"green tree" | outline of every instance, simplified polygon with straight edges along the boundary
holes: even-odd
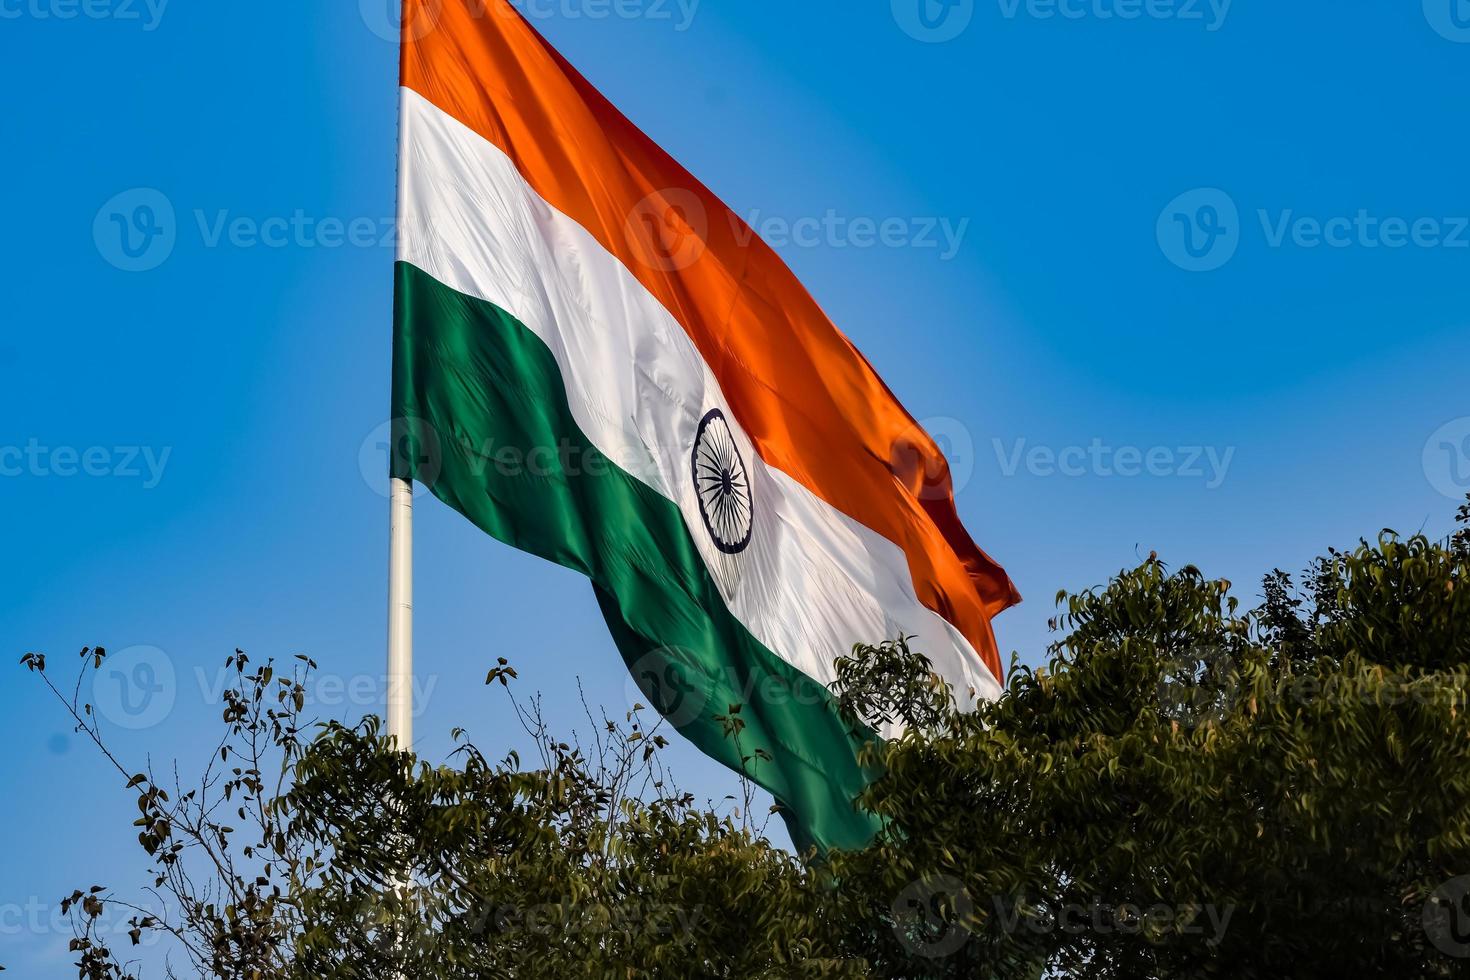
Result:
[[[677,791],[661,765],[662,733],[640,707],[617,719],[597,718],[586,746],[548,732],[537,701],[510,700],[537,751],[529,766],[513,753],[493,762],[465,739],[449,765],[431,766],[395,749],[374,720],[314,725],[301,719],[311,662],[301,657],[286,674],[235,653],[214,762],[190,787],[130,768],[111,754],[87,707],[55,686],[39,653],[23,660],[61,700],[137,797],[139,842],[152,858],[167,915],[151,914],[127,894],[96,887],[69,896],[81,979],[131,977],[127,951],[108,948],[97,927],[108,907],[133,910],[134,941],[148,931],[171,936],[192,974],[237,978],[705,977],[1096,978],[1455,977],[1470,973],[1470,503],[1455,536],[1443,543],[1386,532],[1348,552],[1328,552],[1298,582],[1278,570],[1264,579],[1259,606],[1243,612],[1228,583],[1151,558],[1098,589],[1058,596],[1057,639],[1045,668],[1014,667],[1002,699],[962,710],[924,657],[901,640],[856,649],[838,661],[837,703],[855,727],[903,722],[905,735],[867,748],[884,773],[860,802],[886,823],[866,850],[797,857],[769,843],[745,796],[718,807]],[[486,681],[509,690],[516,672],[501,659]],[[97,670],[106,652],[86,649],[81,670]],[[731,738],[740,737],[739,705],[724,715]]]
[[[1466,506],[1460,533],[1444,546],[1387,532],[1347,553],[1331,552],[1310,570],[1304,590],[1279,570],[1265,580],[1263,605],[1243,614],[1227,582],[1210,580],[1192,566],[1171,571],[1155,556],[1099,590],[1059,595],[1058,640],[1044,669],[1013,668],[1005,697],[974,712],[949,711],[936,725],[931,689],[910,680],[918,722],[900,739],[871,748],[886,772],[863,801],[889,823],[874,847],[832,860],[848,907],[849,944],[880,976],[967,977],[986,974],[1148,978],[1207,977],[1442,977],[1470,975],[1470,830],[1470,514]],[[848,709],[867,718],[862,698]]]
[[[162,786],[151,770],[133,774],[107,747],[89,706],[64,696],[48,676],[46,658],[32,653],[23,661],[67,705],[80,731],[92,737],[137,798],[139,842],[155,864],[152,912],[134,898],[97,886],[64,900],[75,926],[78,975],[85,980],[122,980],[136,976],[127,950],[110,948],[100,927],[109,908],[132,912],[132,943],[153,931],[171,938],[192,975],[229,978],[730,977],[861,977],[860,964],[837,962],[826,900],[797,856],[771,845],[745,806],[723,814],[670,787],[658,753],[668,744],[657,724],[645,730],[641,705],[618,720],[599,719],[589,751],[549,734],[537,703],[510,702],[537,747],[537,765],[525,768],[514,752],[494,763],[463,737],[453,765],[430,766],[395,748],[372,716],[353,726],[301,721],[313,662],[303,658],[284,676],[273,663],[257,667],[238,651],[228,659],[235,682],[225,690],[224,732],[207,769],[194,784]],[[509,688],[516,672],[502,659],[486,680]],[[105,649],[83,649],[83,674],[105,663]]]

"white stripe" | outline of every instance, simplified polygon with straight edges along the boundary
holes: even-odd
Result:
[[[490,302],[515,317],[548,345],[560,368],[574,418],[587,438],[610,459],[677,504],[732,614],[769,650],[823,685],[835,680],[834,660],[859,644],[910,634],[963,701],[971,688],[984,699],[998,696],[999,684],[961,633],[918,601],[905,555],[897,545],[841,512],[757,455],[702,357],[680,324],[625,266],[576,221],[551,207],[527,182],[503,151],[411,90],[403,88],[399,256],[456,291]],[[703,524],[691,474],[691,455],[699,422],[712,407],[723,410],[751,476],[755,516],[750,545],[736,556],[720,552]]]

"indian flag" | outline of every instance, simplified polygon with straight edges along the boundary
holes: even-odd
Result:
[[[853,802],[871,776],[858,763],[859,741],[833,710],[834,661],[858,644],[910,635],[961,697],[996,697],[1002,674],[990,619],[1019,598],[1005,572],[972,541],[957,516],[948,465],[939,450],[773,251],[740,219],[610,104],[503,0],[406,0],[402,54],[400,196],[395,308],[394,413],[418,449],[394,455],[394,477],[417,480],[486,533],[588,576],[618,648],[650,702],[700,748],[772,792],[799,845],[861,846],[876,826]],[[734,739],[721,723],[735,705],[745,726]]]

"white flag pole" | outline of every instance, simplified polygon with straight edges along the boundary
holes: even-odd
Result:
[[[410,752],[413,748],[413,481],[390,475],[389,488],[390,504],[387,723],[387,734],[399,752]],[[402,188],[403,117],[401,91],[399,97],[399,166],[395,230],[402,228],[403,193]],[[395,453],[407,449],[397,441],[405,436],[396,420],[391,425],[389,459],[396,459]],[[394,881],[394,891],[406,898],[412,879],[411,870],[405,869]],[[409,0],[405,0],[401,11],[402,23],[407,23]],[[393,980],[407,980],[406,972],[395,970]]]
[[[390,480],[390,520],[387,733],[396,742],[398,751],[412,751],[413,741],[413,481],[392,476]],[[403,155],[405,122],[402,110],[402,92],[398,96],[398,170],[397,175],[395,229],[403,228]],[[408,448],[397,443],[407,434],[400,430],[396,419],[391,425],[389,457]],[[411,0],[404,0],[400,13],[400,23],[406,25],[411,14]]]
[[[388,647],[387,733],[399,751],[411,751],[413,739],[412,650],[412,521],[413,481],[390,477],[390,529]],[[406,868],[404,873],[395,877],[391,888],[403,899],[407,899],[412,878]],[[392,980],[407,980],[407,973],[395,969]]]
[[[413,486],[410,480],[391,478],[390,483],[390,531],[389,584],[387,734],[396,740],[398,751],[411,751],[413,743],[413,558],[412,546]]]

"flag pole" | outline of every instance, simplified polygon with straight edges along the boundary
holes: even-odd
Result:
[[[412,751],[413,744],[413,480],[390,475],[390,520],[387,733],[396,742],[398,751]],[[397,195],[395,221],[395,230],[403,228],[402,158],[405,122],[402,111],[401,89],[398,95],[398,172],[395,177]],[[390,460],[401,449],[397,442],[403,436],[395,419],[390,436]],[[411,0],[404,0],[399,13],[406,34]]]
[[[412,549],[413,487],[411,481],[394,477],[390,479],[390,525],[388,651],[387,734],[396,741],[398,751],[411,751],[413,743],[413,554]]]
[[[387,671],[387,735],[398,752],[411,752],[413,748],[413,481],[390,474],[389,487],[389,591]],[[401,90],[398,97],[399,172],[396,178],[397,192],[395,233],[402,229],[402,156],[404,123]],[[408,896],[413,874],[410,865],[394,878],[393,890],[401,900]],[[398,440],[404,437],[397,420],[390,424],[390,461],[401,447]],[[409,0],[400,8],[401,22],[406,26],[409,13]],[[407,980],[407,971],[398,969],[393,972],[393,980]],[[398,949],[400,962],[406,948],[400,935]]]
[[[411,751],[413,742],[412,631],[412,525],[413,485],[411,480],[390,477],[390,511],[387,734],[399,752]],[[406,868],[393,878],[391,888],[400,901],[407,900],[412,879],[410,869]],[[391,980],[407,980],[408,974],[404,970],[394,969]],[[400,961],[407,951],[400,934],[397,950]],[[408,913],[400,908],[396,922],[400,925]],[[389,801],[389,806],[400,810],[401,801]]]

